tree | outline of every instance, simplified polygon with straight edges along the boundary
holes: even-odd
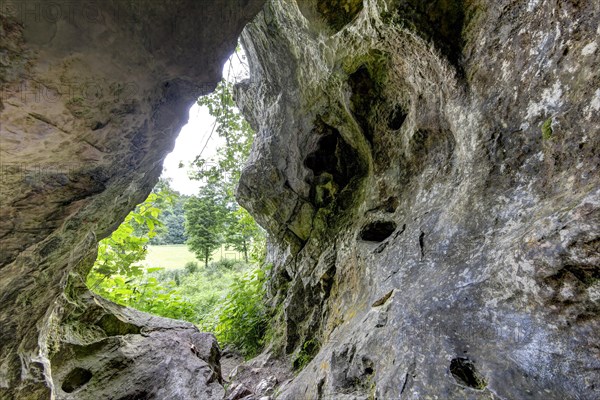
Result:
[[[198,104],[207,107],[210,114],[216,119],[211,135],[216,132],[219,136],[225,139],[226,145],[218,149],[216,158],[211,160],[202,159],[202,154],[198,155],[194,163],[196,169],[190,178],[204,181],[209,185],[213,186],[215,193],[222,197],[223,203],[227,209],[223,224],[224,232],[223,240],[227,246],[235,249],[243,254],[247,263],[250,248],[255,239],[264,234],[248,212],[237,204],[235,198],[235,190],[240,178],[242,168],[249,155],[255,133],[235,105],[233,97],[233,86],[236,79],[231,79],[232,71],[230,67],[226,77],[219,84],[213,93],[202,97],[198,100]],[[244,56],[239,47],[233,57],[237,57],[243,63]]]
[[[145,268],[141,263],[146,257],[146,246],[161,225],[159,218],[160,214],[160,207],[170,202],[167,193],[160,193],[151,193],[149,197],[125,218],[124,222],[108,237],[100,241],[98,248],[98,257],[86,280],[87,286],[96,293],[119,304],[132,307],[166,317],[190,320],[194,315],[194,309],[193,305],[181,297],[170,284],[163,285],[151,274],[162,268]]]
[[[183,244],[186,242],[187,238],[184,227],[185,221],[185,214],[184,207],[185,203],[188,199],[188,196],[182,196],[177,193],[173,200],[173,203],[165,208],[162,212],[160,218],[163,225],[160,229],[157,229],[157,235],[150,240],[150,244],[156,245],[173,244]]]
[[[204,260],[206,267],[213,251],[217,249],[222,243],[222,233],[224,226],[224,219],[227,213],[227,209],[223,197],[213,184],[208,184],[201,189],[198,197],[191,197],[185,205],[185,215],[186,217],[185,230],[188,237],[187,243],[189,248],[194,252],[199,259]]]
[[[130,277],[143,275],[143,268],[139,263],[146,258],[146,246],[150,238],[156,234],[155,229],[161,225],[159,218],[160,210],[157,206],[164,203],[165,199],[155,193],[151,193],[148,198],[133,211],[129,213],[121,225],[108,237],[99,242],[97,259],[88,277],[89,288],[96,289],[103,280],[114,275],[121,275]],[[97,278],[90,283],[90,277]]]
[[[155,226],[154,234],[150,237],[149,244],[155,245],[172,244],[184,244],[187,238],[184,229],[184,204],[187,200],[187,196],[182,195],[171,188],[169,179],[161,178],[151,193],[156,196],[154,207],[161,210],[159,219],[161,223]],[[148,234],[148,227],[144,224],[138,224],[133,222],[135,236],[141,237]]]
[[[235,195],[235,189],[240,178],[242,168],[250,152],[254,136],[254,132],[243,116],[235,106],[233,99],[233,83],[222,80],[214,92],[199,99],[198,104],[207,107],[211,115],[216,118],[211,135],[215,132],[225,139],[226,145],[218,149],[216,159],[207,160],[202,158],[202,154],[198,155],[195,160],[196,172],[192,174],[191,178],[217,184],[227,197],[234,199]]]
[[[245,262],[248,263],[249,259],[248,254],[252,243],[258,236],[262,235],[262,232],[250,214],[243,207],[238,207],[237,210],[233,211],[228,214],[228,225],[225,234],[225,243],[230,247],[232,247],[243,254]]]

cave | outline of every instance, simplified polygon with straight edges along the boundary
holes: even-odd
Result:
[[[7,0],[0,3],[0,399],[304,399],[491,398],[530,399],[600,398],[597,333],[600,329],[600,176],[597,169],[600,145],[600,54],[597,28],[600,12],[598,2],[565,2],[353,0],[301,1],[297,0],[88,2]],[[269,316],[263,351],[240,365],[235,376],[223,376],[221,366],[228,357],[213,335],[185,322],[154,316],[112,303],[88,291],[84,281],[97,256],[98,246],[153,189],[193,102],[216,89],[223,65],[240,40],[247,54],[252,77],[234,87],[236,104],[257,134],[237,189],[237,199],[268,232],[265,304]]]

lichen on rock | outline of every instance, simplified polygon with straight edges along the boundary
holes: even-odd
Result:
[[[277,326],[286,334],[274,337],[269,351],[279,348],[303,370],[279,389],[278,399],[319,398],[352,399],[383,398],[523,398],[597,398],[597,339],[590,334],[600,328],[599,307],[597,298],[599,210],[597,113],[581,113],[593,100],[600,81],[597,52],[588,50],[596,35],[599,6],[580,2],[522,4],[513,2],[384,0],[307,2],[269,1],[260,15],[246,27],[242,37],[250,62],[252,78],[237,87],[237,103],[258,132],[253,151],[242,177],[237,197],[271,233],[269,258],[273,263],[269,291]],[[306,353],[317,342],[319,351]]]

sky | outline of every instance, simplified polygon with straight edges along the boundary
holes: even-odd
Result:
[[[202,158],[208,160],[215,156],[218,148],[226,142],[215,133],[211,136],[215,119],[209,114],[206,106],[199,107],[196,102],[190,109],[188,123],[182,127],[175,144],[174,150],[164,159],[162,177],[171,180],[171,187],[182,194],[190,195],[197,194],[202,182],[190,180],[188,176],[190,171],[190,164],[199,154],[203,147],[207,145],[202,154]],[[223,70],[223,75],[227,80],[238,81],[248,77],[247,70],[244,66],[246,58],[241,50],[236,57],[235,53],[226,63]],[[178,168],[181,162],[184,168]]]
[[[187,124],[183,126],[176,140],[174,150],[165,159],[163,165],[163,171],[161,177],[171,179],[171,187],[182,194],[190,195],[197,194],[202,182],[190,180],[188,176],[190,170],[189,165],[201,151],[202,147],[206,144],[206,147],[201,158],[210,159],[215,155],[218,147],[225,142],[215,132],[209,140],[210,133],[214,122],[214,117],[210,116],[206,107],[201,107],[195,103],[191,108],[189,112],[189,120]],[[180,161],[183,165],[183,168],[179,168]]]

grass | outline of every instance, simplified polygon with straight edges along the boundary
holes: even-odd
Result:
[[[148,247],[148,252],[144,264],[149,267],[162,267],[166,269],[183,269],[186,263],[193,261],[198,262],[199,266],[203,266],[203,261],[197,260],[194,254],[190,251],[186,245],[152,245]],[[227,250],[225,246],[221,246],[221,248],[216,250],[212,255],[211,261],[218,261],[224,258],[240,260],[243,258],[241,254],[231,249]]]

